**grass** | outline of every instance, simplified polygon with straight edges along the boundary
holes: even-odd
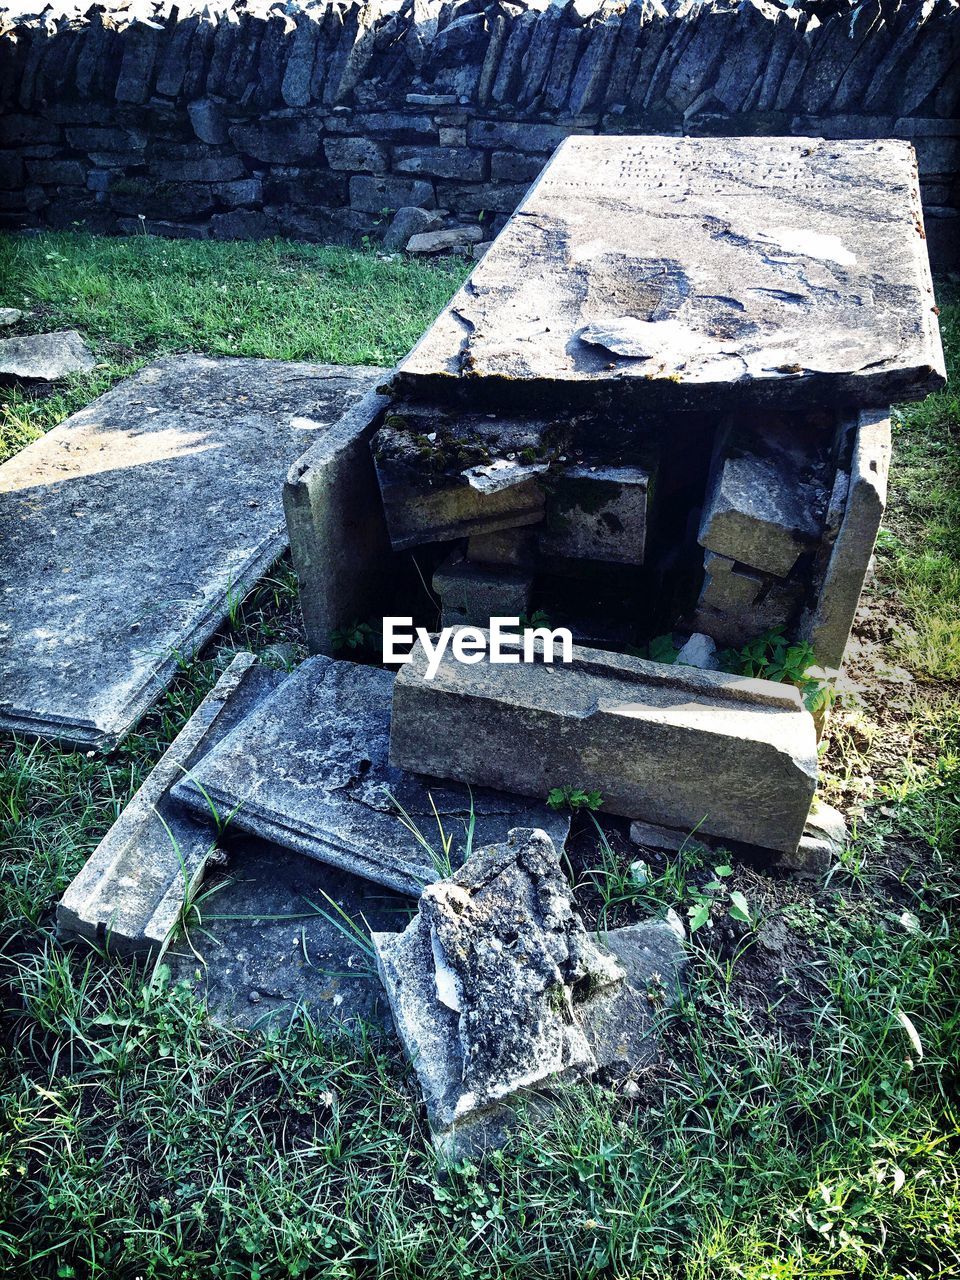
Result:
[[[79,376],[42,404],[8,391],[0,402],[0,461],[154,356],[189,350],[215,355],[391,365],[410,348],[465,274],[462,263],[424,263],[398,256],[386,258],[367,252],[273,240],[254,243],[201,243],[140,236],[117,240],[65,233],[0,238],[0,304],[30,311],[19,332],[76,327],[94,347],[100,363],[90,375]]]
[[[590,1086],[571,1088],[553,1118],[530,1118],[503,1153],[444,1172],[433,1160],[411,1070],[389,1035],[332,1036],[302,1010],[287,1027],[246,1034],[211,1025],[189,987],[58,942],[53,927],[54,902],[236,647],[249,646],[285,662],[301,643],[292,576],[282,565],[242,603],[203,655],[185,655],[179,679],[129,740],[105,757],[8,742],[0,775],[0,971],[4,1024],[0,1063],[0,1276],[273,1280],[280,1277],[608,1277],[617,1280],[800,1280],[868,1276],[930,1280],[960,1275],[960,1120],[957,1103],[960,970],[956,934],[960,813],[960,705],[956,693],[958,399],[949,391],[898,414],[890,510],[859,636],[875,646],[851,664],[861,695],[844,694],[834,709],[823,761],[825,792],[849,814],[852,838],[842,863],[822,884],[781,879],[735,864],[709,921],[692,936],[689,990],[679,1006],[656,1013],[669,1055],[638,1078],[639,1098]],[[244,306],[209,307],[214,282],[246,287],[292,262],[314,282],[304,348],[276,293],[257,312],[259,354],[392,360],[458,280],[458,273],[291,245],[222,246],[41,237],[2,244],[4,305],[30,297],[34,324],[76,324],[109,363],[104,378],[163,349],[225,350]],[[698,907],[717,864],[692,841],[681,854],[651,860],[644,885],[625,874],[637,851],[602,815],[603,841],[585,816],[576,879],[591,917]],[[69,407],[68,399],[19,405],[25,436],[38,433]],[[945,306],[941,320],[954,357],[960,342],[957,307]],[[730,918],[727,903],[742,892],[753,924]],[[154,290],[142,266],[144,253],[157,256]]]

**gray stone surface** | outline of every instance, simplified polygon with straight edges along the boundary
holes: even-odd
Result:
[[[699,832],[684,831],[640,821],[635,821],[630,824],[629,834],[632,842],[649,849],[678,852],[683,848],[698,844]]]
[[[94,368],[95,358],[76,330],[19,336],[0,340],[0,379],[14,378],[30,381],[54,381],[75,373],[88,372]]]
[[[529,528],[515,528],[469,537],[467,545],[467,558],[479,564],[526,567],[532,563],[534,554],[534,535]]]
[[[436,212],[416,207],[405,207],[397,210],[383,239],[383,246],[386,251],[391,252],[405,249],[410,238],[414,235],[423,233],[435,227],[440,219]]]
[[[175,798],[200,814],[208,812],[211,800],[222,820],[232,815],[229,825],[413,896],[444,873],[443,839],[449,839],[451,864],[458,866],[469,843],[471,796],[467,786],[431,782],[391,766],[387,760],[393,674],[382,669],[319,657],[307,661],[173,789]],[[475,842],[499,840],[514,826],[542,826],[563,843],[570,823],[541,804],[532,804],[518,797],[474,788]],[[404,812],[430,848],[403,824]]]
[[[211,867],[203,886],[205,897],[199,922],[174,937],[164,957],[174,981],[188,981],[203,1000],[211,1017],[222,1024],[247,1028],[286,1023],[299,1006],[314,1022],[335,1026],[355,1026],[358,1020],[375,1025],[390,1025],[390,1016],[382,985],[368,951],[361,944],[371,930],[403,929],[412,909],[411,900],[379,885],[249,836],[224,837],[221,852],[226,864]],[[350,927],[338,912],[343,912],[359,930],[359,937],[347,936]]]
[[[506,565],[481,565],[463,557],[461,553],[455,551],[435,572],[432,582],[433,589],[442,602],[442,626],[470,625],[487,626],[492,617],[519,617],[528,613],[534,575],[528,569]]]
[[[406,251],[411,254],[431,255],[441,253],[463,251],[482,241],[484,233],[480,227],[472,226],[464,226],[432,231],[428,231],[412,235],[406,243]]]
[[[572,662],[462,665],[447,652],[432,680],[425,680],[426,655],[419,643],[395,680],[390,757],[395,765],[539,797],[569,782],[602,792],[606,812],[733,839],[772,850],[796,849],[815,788],[817,767],[815,724],[793,687],[715,672],[666,665],[574,646]]]
[[[0,307],[0,326],[10,326],[19,322],[24,317],[24,312],[18,308],[6,307]]]
[[[179,356],[165,359],[128,379],[0,467],[0,535],[4,548],[0,587],[0,728],[89,745],[112,743],[122,737],[175,673],[178,656],[195,652],[227,614],[231,600],[243,595],[283,551],[286,541],[280,498],[284,471],[310,441],[310,430],[325,430],[374,382],[379,370],[270,361]]]
[[[318,440],[290,467],[282,495],[293,562],[298,576],[300,605],[311,652],[333,654],[333,632],[373,614],[391,550],[369,443],[389,401],[372,389],[326,430],[320,430]]]
[[[707,552],[704,558],[704,579],[699,599],[692,618],[692,625],[710,636],[720,645],[739,647],[767,631],[787,632],[795,619],[802,595],[802,585],[798,582],[778,579],[738,563],[730,558]]]
[[[539,548],[544,555],[635,565],[642,565],[645,556],[651,476],[649,471],[639,467],[580,465],[552,469],[544,525],[539,535]]]
[[[893,399],[919,398],[942,384],[944,374],[912,152],[906,143],[769,138],[651,138],[570,138],[563,144],[471,277],[397,371],[404,387],[489,379],[504,383],[610,383],[647,403],[683,407],[766,394],[784,405],[842,396],[862,404],[887,405]]]
[[[171,801],[169,790],[209,749],[243,718],[263,695],[283,679],[282,673],[255,665],[253,654],[239,653],[170,746],[66,890],[56,912],[60,936],[85,938],[118,954],[162,954],[188,900],[211,860],[223,856],[217,848],[217,833],[212,821],[193,817]]]
[[[701,633],[694,633],[684,644],[679,651],[676,658],[678,664],[692,666],[707,670],[718,670],[720,665],[715,642],[711,637]]]
[[[885,507],[891,446],[889,417],[885,413],[873,412],[860,415],[855,437],[851,470],[846,486],[842,518],[817,590],[816,602],[801,620],[800,634],[812,645],[819,665],[830,668],[840,668]]]
[[[822,530],[828,500],[826,455],[829,438],[825,432],[804,431],[798,440],[796,424],[772,422],[748,424],[729,424],[719,435],[697,540],[706,549],[776,577],[786,578],[803,552],[815,546]]]
[[[773,864],[778,868],[802,876],[818,877],[827,874],[843,853],[847,843],[847,826],[843,815],[835,808],[815,798],[806,822],[803,833],[796,850],[782,853]]]
[[[535,1106],[548,1104],[547,1091],[563,1080],[585,1078],[605,1067],[610,1075],[624,1074],[648,1062],[655,1053],[648,989],[655,982],[668,1000],[677,993],[683,954],[668,928],[649,923],[604,935],[605,947],[585,931],[553,845],[542,831],[514,830],[505,843],[478,850],[456,875],[426,889],[417,915],[402,934],[373,933],[378,965],[401,1041],[416,1070],[435,1143],[445,1156],[456,1158],[500,1145],[510,1128],[516,1103],[535,1095]]]

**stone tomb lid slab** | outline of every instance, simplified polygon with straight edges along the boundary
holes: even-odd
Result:
[[[521,386],[542,392],[550,383],[594,397],[600,387],[619,387],[637,405],[689,409],[750,398],[797,406],[821,397],[869,406],[922,397],[944,382],[944,367],[923,227],[915,155],[909,143],[893,140],[836,142],[813,138],[672,138],[651,137],[571,137],[562,144],[484,258],[397,371],[397,387],[420,394],[466,386],[474,402],[494,403],[508,382],[514,403]]]
[[[118,385],[0,466],[0,729],[98,747],[122,738],[176,672],[178,655],[197,650],[227,614],[230,598],[241,598],[284,550],[287,542],[282,503],[283,480],[290,464],[383,376],[377,368],[182,355],[161,360]]]
[[[209,814],[211,802],[228,825],[413,896],[445,874],[443,836],[450,840],[449,857],[453,867],[461,865],[469,844],[471,805],[474,817],[472,844],[503,841],[511,828],[541,828],[562,848],[569,829],[569,819],[532,800],[490,789],[430,780],[388,764],[390,716],[394,674],[378,668],[318,656],[308,660],[212,750],[173,788],[172,797],[201,815]]]

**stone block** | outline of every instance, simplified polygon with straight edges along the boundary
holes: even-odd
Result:
[[[705,576],[699,599],[692,617],[692,625],[722,645],[740,648],[750,640],[768,631],[787,633],[795,620],[803,596],[803,585],[798,582],[778,579],[754,570],[731,559],[708,552],[704,559]]]
[[[797,440],[794,424],[734,424],[728,424],[718,437],[698,537],[700,544],[710,551],[779,578],[786,578],[803,552],[814,548],[821,534],[827,502],[825,451],[829,442],[824,434],[805,433],[807,440]]]
[[[26,169],[31,180],[42,184],[86,186],[86,167],[78,160],[52,160],[34,159],[26,161]]]
[[[540,553],[563,558],[592,560],[642,566],[645,552],[651,477],[650,470],[631,466],[597,466],[578,465],[551,470],[544,525],[539,537]]]
[[[497,531],[492,533],[475,535],[469,538],[467,546],[467,556],[469,560],[480,564],[522,567],[528,567],[533,564],[535,550],[534,535],[530,529],[516,528]]]
[[[464,424],[465,441],[445,440],[429,416],[424,422],[407,416],[407,406],[400,406],[400,411],[389,414],[371,443],[389,535],[394,549],[401,550],[426,542],[453,540],[539,522],[544,515],[544,494],[539,480],[547,465],[504,461],[502,466],[485,464],[486,453],[481,442],[471,440]],[[460,458],[452,466],[449,457]]]
[[[76,330],[26,335],[0,340],[0,380],[13,378],[30,381],[56,381],[71,374],[91,372],[95,365],[95,357]]]
[[[120,954],[162,954],[210,859],[219,856],[216,830],[208,814],[205,821],[183,812],[170,798],[170,789],[221,738],[246,715],[259,698],[283,679],[282,673],[256,666],[253,654],[239,653],[166,751],[65,892],[56,912],[60,936],[85,938]]]
[[[172,182],[184,182],[219,183],[243,178],[246,174],[246,169],[240,157],[235,154],[220,154],[212,152],[202,156],[177,156],[167,159],[150,159],[148,166],[150,174],[160,179]]]
[[[573,646],[572,662],[493,664],[488,659],[466,667],[446,652],[432,680],[425,679],[427,657],[419,643],[395,681],[390,758],[395,765],[541,797],[570,782],[603,793],[606,812],[731,839],[773,850],[793,851],[798,844],[816,784],[817,764],[815,724],[794,687],[644,660]]]
[[[221,104],[207,98],[201,98],[187,104],[187,109],[191,125],[198,140],[209,145],[222,145],[228,141],[227,124]]]
[[[543,166],[543,159],[539,156],[507,151],[495,151],[491,157],[491,178],[498,182],[517,183],[530,183],[537,177]]]
[[[439,221],[439,215],[435,212],[415,207],[404,207],[396,212],[386,233],[383,238],[383,248],[389,252],[404,250],[412,236],[424,233],[434,228]]]
[[[259,210],[247,209],[234,209],[225,213],[212,215],[210,224],[213,237],[218,240],[258,240],[276,232],[277,225],[272,218]]]
[[[772,865],[800,876],[818,877],[826,875],[841,856],[847,844],[847,826],[843,815],[833,807],[815,798],[806,822],[802,836],[795,851],[782,853]]]
[[[319,125],[308,117],[292,115],[288,117],[270,117],[257,122],[232,125],[228,131],[230,140],[239,151],[263,162],[280,165],[294,164],[300,161],[316,160],[320,154]]]
[[[908,144],[896,140],[839,142],[771,137],[677,138],[570,137],[563,143],[495,243],[419,344],[398,367],[398,387],[420,394],[469,382],[473,405],[510,389],[533,397],[560,383],[582,402],[604,385],[621,404],[678,410],[774,401],[782,408],[843,403],[886,407],[892,400],[921,398],[943,384],[944,369],[925,243],[913,154]],[[474,120],[467,130],[471,145],[534,151],[538,125]],[[682,219],[662,216],[675,203],[686,211]],[[545,224],[557,233],[544,242]]]
[[[318,656],[307,661],[174,787],[174,798],[201,816],[213,807],[233,827],[404,893],[416,895],[464,859],[472,842],[502,840],[513,826],[540,826],[564,842],[569,823],[546,807],[511,795],[429,781],[391,766],[387,760],[393,674],[382,669]]]
[[[411,254],[431,255],[435,254],[464,252],[483,239],[483,230],[475,226],[464,226],[425,232],[413,235],[407,240],[406,251]]]
[[[61,135],[61,131],[57,124],[33,115],[5,114],[0,120],[0,146],[9,147],[18,147],[59,142]]]
[[[443,178],[451,178],[469,181],[481,181],[486,175],[486,158],[483,152],[475,151],[465,147],[441,146],[402,146],[393,148],[393,170],[399,173],[425,174]]]
[[[468,126],[468,139],[471,146],[500,149],[505,148],[523,153],[547,155],[565,141],[571,131],[560,126],[530,122],[515,122],[488,120],[473,120]]]
[[[480,565],[455,552],[435,572],[432,582],[434,592],[442,602],[442,626],[469,625],[487,627],[492,617],[520,617],[528,613],[534,575],[527,569],[502,566]]]
[[[858,422],[842,520],[816,588],[816,601],[801,619],[800,635],[812,645],[819,665],[830,668],[840,667],[885,507],[891,446],[889,417],[882,412],[862,413]]]
[[[372,139],[353,137],[329,137],[324,140],[323,146],[327,161],[331,168],[335,170],[381,174],[386,172],[389,166],[389,158],[387,148]]]
[[[320,421],[315,425],[322,432],[314,445],[290,467],[284,488],[283,499],[293,563],[298,576],[300,605],[311,652],[333,654],[332,633],[373,612],[391,550],[369,443],[390,400],[372,390],[332,425]]]
[[[141,153],[145,150],[147,142],[146,134],[140,130],[114,127],[78,126],[66,128],[66,135],[70,146],[77,150],[89,152],[100,152],[109,151]]]
[[[537,1107],[549,1105],[550,1094],[561,1081],[593,1076],[602,1067],[613,1075],[635,1070],[655,1057],[648,989],[658,976],[667,1000],[675,997],[683,967],[682,948],[653,923],[605,933],[602,943],[586,933],[552,842],[541,830],[513,830],[505,843],[478,850],[455,875],[425,890],[418,914],[402,934],[373,933],[377,962],[400,1039],[416,1071],[435,1143],[444,1158],[459,1159],[501,1145],[515,1119],[514,1107],[523,1100]]]
[[[675,660],[678,664],[692,666],[706,670],[717,670],[720,666],[715,642],[711,637],[702,633],[694,633],[684,644],[679,651]]]
[[[0,590],[0,729],[94,746],[116,743],[177,673],[179,656],[197,651],[227,615],[231,601],[242,597],[286,549],[281,492],[284,471],[304,449],[304,427],[322,432],[374,384],[381,370],[263,360],[217,359],[186,355],[163,359],[121,383],[0,466],[0,539],[4,547],[4,572]]]
[[[396,210],[403,207],[414,206],[429,209],[436,208],[436,197],[432,183],[423,179],[388,176],[381,177],[358,175],[350,179],[349,189],[350,203],[353,208],[363,212],[379,214],[386,210]]]

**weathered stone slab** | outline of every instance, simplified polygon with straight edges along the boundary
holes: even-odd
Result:
[[[943,383],[944,370],[922,224],[914,154],[900,141],[825,142],[814,138],[676,138],[574,137],[564,142],[471,277],[397,371],[398,385],[409,388],[470,386],[470,397],[500,395],[520,382],[533,392],[558,381],[582,396],[604,383],[646,405],[688,408],[767,397],[783,405],[840,399],[882,407],[897,399],[920,398]]]
[[[382,669],[319,657],[308,660],[174,788],[174,797],[199,814],[208,813],[210,804],[234,827],[414,896],[447,871],[447,861],[457,867],[472,842],[500,840],[514,826],[542,826],[563,843],[570,823],[541,804],[530,804],[519,797],[476,789],[429,782],[388,764],[390,705],[394,675]],[[421,835],[422,841],[402,821],[405,813]],[[476,829],[470,834],[471,803]]]
[[[810,448],[794,442],[795,427],[780,423],[748,424],[728,424],[719,436],[698,537],[699,544],[711,551],[774,576],[786,578],[803,552],[814,546],[821,534],[828,497],[826,485],[825,434],[819,456],[810,432],[803,433]]]
[[[842,520],[817,590],[817,601],[801,620],[801,636],[811,643],[820,666],[840,668],[885,507],[891,444],[889,417],[882,412],[861,414],[857,428]]]
[[[94,368],[95,358],[77,331],[70,330],[43,334],[19,336],[0,340],[0,378],[12,378],[41,381],[55,381],[73,373],[88,372]]]
[[[571,782],[603,793],[605,811],[674,827],[693,829],[773,850],[795,850],[817,783],[816,733],[812,716],[804,709],[796,687],[659,663],[574,646],[571,663],[459,664],[447,651],[431,681],[425,680],[426,654],[419,644],[395,680],[390,755],[392,764],[538,797]]]
[[[508,450],[498,445],[496,455],[484,433],[499,424],[469,418],[457,423],[455,431],[439,416],[402,407],[389,415],[371,443],[390,538],[394,549],[404,549],[428,541],[447,541],[540,522],[544,509],[544,493],[538,478],[548,469],[548,463],[518,461],[516,447]],[[531,448],[540,443],[539,424],[518,426],[518,439]],[[503,456],[509,450],[514,459]]]
[[[645,554],[651,474],[641,467],[577,465],[551,472],[544,526],[539,536],[539,551],[548,556],[641,565]]]
[[[692,621],[692,625],[722,645],[739,647],[767,631],[786,632],[794,621],[801,601],[802,587],[799,583],[775,578],[712,552],[707,552],[704,558],[704,581]]]
[[[127,380],[0,467],[0,539],[5,547],[0,582],[0,728],[94,746],[119,740],[175,672],[178,656],[195,651],[227,614],[231,599],[242,596],[283,551],[286,543],[281,506],[282,476],[315,431],[324,431],[379,377],[380,370],[272,361],[181,356],[164,359]]]
[[[668,998],[676,989],[683,958],[676,939],[646,925],[605,935],[606,948],[586,934],[551,840],[540,830],[513,830],[506,842],[476,852],[456,875],[425,890],[418,914],[402,934],[374,933],[377,962],[402,1043],[415,1067],[436,1145],[446,1157],[460,1158],[501,1144],[513,1121],[513,1104],[532,1095],[543,1106],[542,1091],[564,1080],[593,1076],[601,1066],[620,1074],[649,1061],[654,1051],[647,987],[656,976]]]
[[[455,552],[434,573],[432,586],[442,603],[442,626],[469,625],[488,626],[492,616],[519,617],[528,613],[533,581],[532,571],[521,567],[485,565],[478,564]]]
[[[271,689],[284,678],[283,674],[255,664],[253,654],[239,653],[170,746],[63,895],[56,914],[61,936],[86,938],[119,954],[163,953],[183,909],[211,858],[218,857],[216,829],[209,814],[206,821],[183,812],[170,798],[170,788]]]
[[[534,535],[529,528],[517,528],[472,536],[468,539],[467,550],[467,558],[477,563],[519,567],[528,567],[533,563],[534,543]]]
[[[315,442],[291,467],[282,493],[293,563],[298,575],[300,605],[310,649],[315,653],[333,654],[333,633],[373,613],[391,550],[369,443],[389,402],[388,398],[370,390]]]
[[[244,834],[222,838],[223,866],[212,866],[204,883],[205,898],[197,925],[174,937],[164,956],[174,981],[190,981],[213,1019],[225,1025],[249,1028],[287,1022],[298,1006],[315,1021],[333,1026],[390,1023],[389,1009],[373,960],[363,943],[370,931],[402,929],[410,916],[411,900],[376,884]],[[355,937],[340,912],[352,921],[359,934]]]

